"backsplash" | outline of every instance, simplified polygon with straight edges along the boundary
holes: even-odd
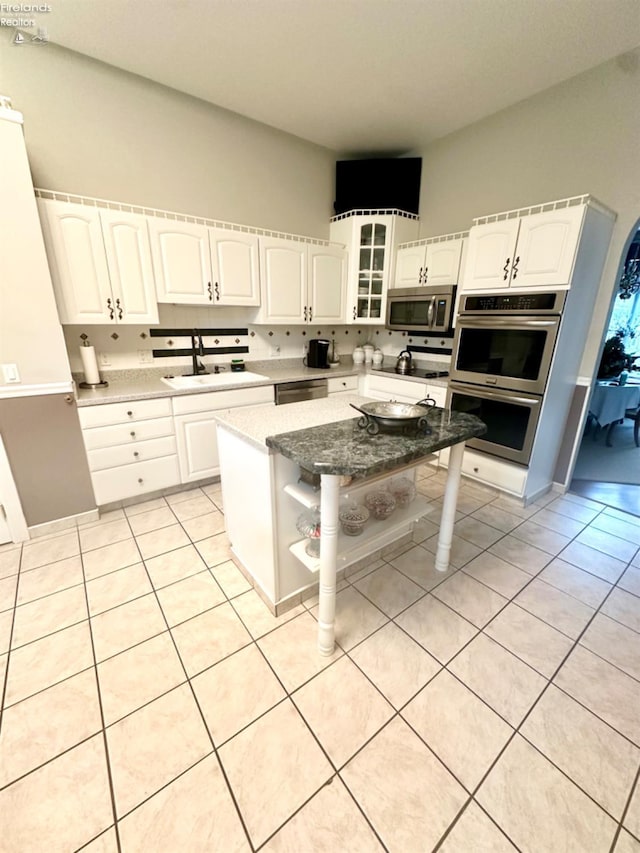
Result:
[[[147,326],[123,325],[63,326],[72,372],[82,372],[79,350],[82,334],[87,335],[97,354],[100,369],[112,370],[148,367],[186,367],[190,365],[190,336],[192,328],[202,332],[206,354],[201,360],[206,366],[228,364],[232,357],[242,357],[247,361],[255,360],[301,358],[310,337],[335,339],[338,356],[350,356],[355,346],[370,342],[381,349],[386,356],[397,356],[400,351],[410,345],[417,348],[415,354],[419,359],[418,346],[442,351],[442,360],[448,360],[451,340],[410,336],[406,333],[388,330],[381,326],[358,326],[350,325],[320,326],[251,325],[247,320],[248,311],[242,308],[189,306],[162,304],[159,308],[159,324],[151,329]],[[153,350],[163,354],[154,358]]]

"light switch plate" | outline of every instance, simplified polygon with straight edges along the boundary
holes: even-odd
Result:
[[[20,376],[18,371],[17,364],[3,364],[2,367],[3,378],[4,382],[8,384],[13,383],[20,383]]]

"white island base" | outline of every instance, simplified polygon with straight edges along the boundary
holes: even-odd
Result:
[[[274,615],[280,614],[314,591],[319,583],[318,642],[320,654],[331,655],[335,647],[335,605],[337,572],[376,552],[412,532],[414,522],[432,510],[430,504],[419,495],[409,506],[396,510],[387,521],[369,521],[363,533],[358,537],[345,536],[339,529],[338,512],[341,501],[363,494],[375,485],[400,474],[415,477],[416,469],[425,462],[428,456],[373,477],[355,481],[347,487],[340,487],[341,476],[333,474],[322,474],[320,492],[299,481],[300,470],[298,465],[278,452],[242,436],[238,431],[219,421],[218,432],[223,500],[227,532],[235,560],[249,576]],[[444,572],[448,568],[464,444],[460,442],[451,448],[435,567]],[[318,505],[321,512],[321,546],[319,559],[305,554],[306,539],[302,539],[296,528],[297,520],[303,509]]]

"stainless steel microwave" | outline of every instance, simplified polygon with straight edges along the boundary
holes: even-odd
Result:
[[[386,327],[392,330],[412,332],[416,334],[428,334],[451,335],[456,286],[425,286],[410,288],[393,288],[388,291],[387,302]]]

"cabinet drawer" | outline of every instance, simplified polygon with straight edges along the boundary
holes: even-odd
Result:
[[[358,376],[354,375],[355,376],[333,377],[329,377],[327,381],[329,394],[350,391],[357,391],[358,387]]]
[[[92,473],[92,480],[96,501],[99,506],[115,501],[138,496],[175,485],[180,484],[180,477],[177,456],[173,455],[142,462],[136,465],[126,465]]]
[[[176,444],[174,435],[136,443],[103,448],[89,451],[87,455],[90,471],[97,471],[131,463],[139,464],[144,461],[170,455],[176,453]]]
[[[377,399],[386,400],[392,399],[404,402],[415,402],[426,397],[427,393],[427,385],[413,380],[369,374],[365,381],[365,396],[371,396]]]
[[[130,424],[119,424],[111,426],[93,428],[84,430],[83,435],[85,446],[88,451],[100,448],[113,447],[119,445],[130,445],[138,442],[165,436],[172,436],[174,432],[173,419],[169,417],[140,421]]]
[[[130,423],[134,421],[165,417],[170,417],[172,413],[171,408],[171,397],[146,400],[138,400],[122,403],[116,403],[86,407],[80,407],[78,411],[81,427],[86,428],[104,426],[122,423]]]
[[[173,411],[175,415],[219,410],[274,402],[274,389],[273,385],[253,387],[186,395],[173,398]]]
[[[436,401],[437,406],[444,408],[446,407],[446,397],[447,391],[446,387],[432,385],[428,385],[428,395]]]

